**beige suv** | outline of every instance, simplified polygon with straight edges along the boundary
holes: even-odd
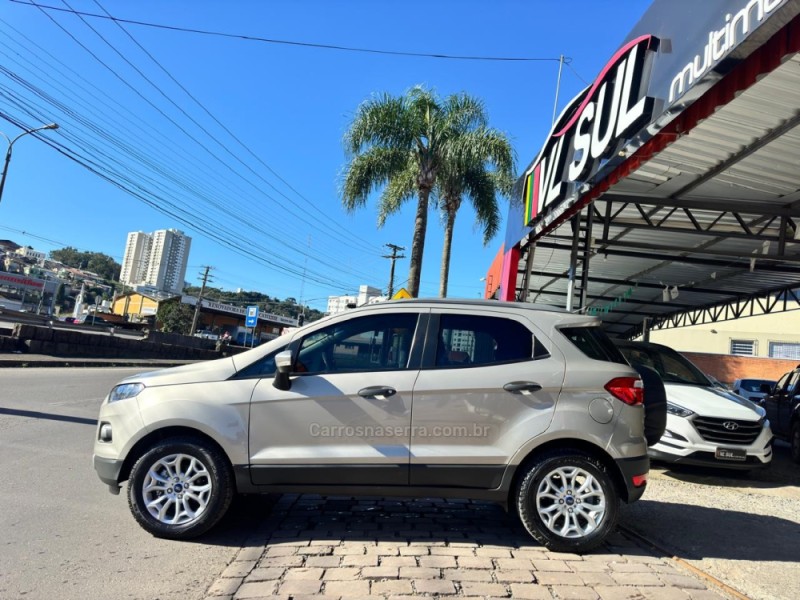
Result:
[[[552,550],[582,552],[599,545],[614,528],[620,499],[631,503],[642,496],[649,466],[644,431],[643,389],[640,378],[602,332],[597,319],[527,304],[484,301],[409,300],[376,304],[327,317],[245,353],[227,358],[133,376],[114,387],[101,406],[94,448],[94,463],[101,480],[116,494],[125,480],[132,514],[143,528],[159,537],[185,539],[201,535],[221,519],[236,493],[274,492],[468,498],[495,501],[516,511],[531,536]]]

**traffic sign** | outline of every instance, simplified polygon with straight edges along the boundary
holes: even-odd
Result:
[[[411,299],[412,297],[410,293],[404,288],[400,288],[392,297],[393,300],[398,299]]]
[[[259,310],[258,306],[248,306],[246,310],[246,321],[245,323],[246,327],[255,327],[257,324]]]

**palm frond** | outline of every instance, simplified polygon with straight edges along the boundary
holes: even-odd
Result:
[[[409,168],[410,156],[408,152],[398,149],[375,146],[354,157],[345,169],[342,176],[341,193],[343,204],[346,210],[352,211],[366,203],[368,197],[372,192],[391,181],[394,177],[405,172]]]

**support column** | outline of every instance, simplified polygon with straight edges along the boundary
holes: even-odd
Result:
[[[582,264],[581,283],[580,304],[579,308],[585,311],[587,302],[587,293],[590,264],[592,253],[592,236],[594,213],[592,202],[587,207],[588,212],[586,229],[584,233],[584,244]]]
[[[580,237],[580,211],[572,219],[573,237],[570,258],[570,264],[568,272],[568,282],[567,287],[566,310],[572,312],[574,303],[575,283],[578,253],[578,248]]]

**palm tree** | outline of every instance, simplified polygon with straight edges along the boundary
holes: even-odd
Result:
[[[451,96],[443,103],[434,92],[417,85],[400,98],[385,94],[367,100],[359,106],[344,139],[346,151],[350,160],[343,173],[342,195],[344,207],[350,212],[365,205],[371,192],[383,186],[378,208],[378,227],[382,226],[389,215],[397,212],[405,201],[416,196],[417,205],[410,259],[408,290],[413,297],[418,296],[430,196],[435,185],[440,166],[448,157],[457,155],[455,142],[465,132],[485,126],[485,112],[481,104],[465,94]]]
[[[476,225],[483,228],[483,242],[485,246],[496,234],[500,224],[500,212],[497,200],[497,192],[509,196],[513,185],[513,151],[506,136],[498,131],[481,129],[465,135],[461,141],[463,148],[458,159],[445,162],[440,170],[435,193],[438,198],[445,228],[441,263],[439,296],[443,298],[447,296],[452,239],[456,215],[466,195],[476,212]],[[493,171],[487,170],[487,163],[495,166]]]

